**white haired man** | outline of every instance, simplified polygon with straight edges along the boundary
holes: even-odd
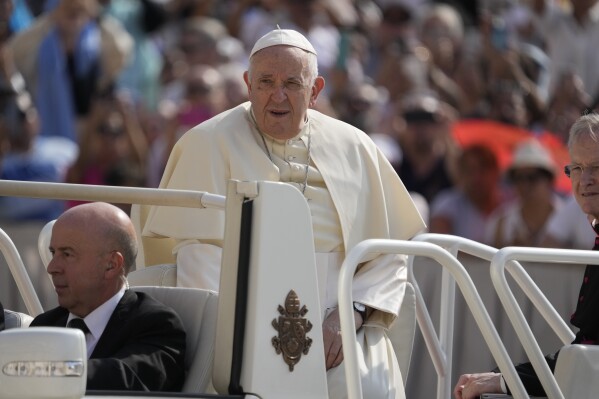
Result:
[[[362,240],[369,238],[409,239],[425,226],[407,191],[390,164],[364,132],[312,109],[325,84],[324,79],[318,75],[316,52],[308,40],[295,30],[275,29],[259,39],[251,51],[249,69],[244,74],[250,101],[216,116],[192,129],[179,140],[172,152],[160,185],[169,189],[189,189],[225,194],[227,181],[231,179],[287,182],[298,188],[306,198],[312,214],[317,266],[326,270],[327,281],[318,281],[326,287],[326,297],[319,302],[326,308],[323,332],[330,398],[345,397],[345,382],[337,300],[337,276],[346,252]],[[405,256],[380,255],[364,263],[354,277],[355,324],[363,355],[362,382],[365,397],[404,398],[401,375],[384,330],[389,327],[397,315],[402,301],[406,271]],[[155,206],[150,212],[144,230],[144,234],[176,238],[179,243],[176,248],[178,285],[218,290],[224,217],[221,212],[187,210]]]
[[[579,206],[586,215],[597,235],[593,249],[599,251],[599,137],[597,133],[599,129],[599,114],[589,114],[581,117],[572,125],[569,135],[568,147],[572,163],[566,166],[565,171],[570,178],[574,195]],[[580,293],[575,312],[571,317],[571,324],[579,329],[572,344],[590,344],[594,345],[599,343],[599,320],[596,316],[596,312],[599,305],[599,270],[592,266],[587,266],[581,286]],[[454,389],[454,398],[459,399],[473,399],[484,393],[510,393],[500,373],[489,372],[487,373],[465,374],[460,377]],[[547,396],[531,364],[524,363],[516,366],[516,370],[528,393],[533,396]],[[559,352],[545,356],[551,370],[554,370]]]

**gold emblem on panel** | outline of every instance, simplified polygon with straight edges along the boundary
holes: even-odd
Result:
[[[285,307],[278,305],[278,311],[281,315],[272,321],[273,326],[278,332],[278,336],[272,337],[272,342],[277,354],[282,354],[284,360],[292,373],[294,367],[301,359],[302,354],[307,355],[313,340],[305,335],[310,331],[313,327],[310,321],[303,317],[308,311],[305,305],[300,307],[300,302],[298,297],[294,290],[290,290],[285,300]]]

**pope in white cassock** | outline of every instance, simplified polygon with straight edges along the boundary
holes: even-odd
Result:
[[[295,185],[305,196],[311,209],[319,279],[325,275],[326,297],[320,300],[326,308],[323,331],[330,398],[346,398],[337,302],[338,273],[346,252],[363,240],[372,238],[409,239],[424,228],[424,223],[404,186],[389,163],[365,133],[349,125],[311,109],[325,84],[324,79],[318,75],[316,52],[307,39],[293,30],[275,29],[259,39],[250,53],[249,69],[244,74],[250,101],[224,112],[193,128],[178,141],[171,154],[160,185],[161,188],[205,191],[225,195],[228,179],[280,181]],[[402,379],[390,342],[385,333],[399,312],[407,276],[405,256],[379,255],[361,265],[354,276],[352,294],[357,303],[354,315],[358,339],[362,348],[360,365],[364,398],[405,398]],[[152,207],[144,227],[144,236],[169,237],[176,239],[177,285],[204,288],[218,291],[224,215],[216,210],[194,210],[172,207]]]

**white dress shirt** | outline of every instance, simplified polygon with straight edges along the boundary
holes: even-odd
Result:
[[[125,286],[123,286],[116,294],[90,313],[83,319],[90,332],[85,334],[88,360],[89,359],[109,320],[116,307],[123,296],[125,291]],[[78,318],[75,314],[69,313],[67,324],[73,319]]]

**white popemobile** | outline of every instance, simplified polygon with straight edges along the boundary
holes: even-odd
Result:
[[[86,349],[84,335],[78,330],[59,328],[11,328],[28,317],[7,310],[7,329],[0,334],[0,399],[61,398],[328,398],[322,339],[320,309],[309,208],[299,190],[284,183],[230,181],[226,197],[191,191],[23,182],[0,181],[0,196],[89,200],[134,204],[132,217],[138,228],[143,225],[145,205],[223,208],[226,218],[220,288],[224,295],[205,290],[175,287],[175,264],[158,264],[144,257],[142,247],[137,269],[128,276],[131,289],[146,291],[175,309],[181,317],[187,332],[186,382],[181,393],[139,393],[104,391],[86,391]],[[567,345],[574,335],[517,261],[567,262],[599,265],[599,253],[591,251],[560,250],[510,247],[499,250],[458,237],[424,233],[410,241],[366,240],[348,253],[339,278],[339,302],[349,398],[362,398],[356,351],[351,292],[351,279],[360,261],[371,253],[399,253],[430,258],[443,267],[443,298],[459,288],[494,358],[517,399],[527,397],[504,346],[465,268],[457,259],[457,252],[461,251],[491,262],[490,270],[494,286],[518,335],[550,398],[596,398],[599,386],[599,349],[582,345]],[[434,330],[409,263],[410,271],[403,305],[391,336],[405,383],[409,366],[415,326],[418,322],[438,375],[437,399],[449,399],[451,395],[451,373],[452,301],[445,300],[439,337]],[[560,354],[555,376],[544,365],[541,352],[506,281],[506,270],[523,289],[565,345]],[[0,229],[0,247],[31,317],[41,313],[42,307],[18,252],[10,238]],[[48,244],[52,221],[41,230],[39,243],[40,255],[45,265],[49,260]]]

